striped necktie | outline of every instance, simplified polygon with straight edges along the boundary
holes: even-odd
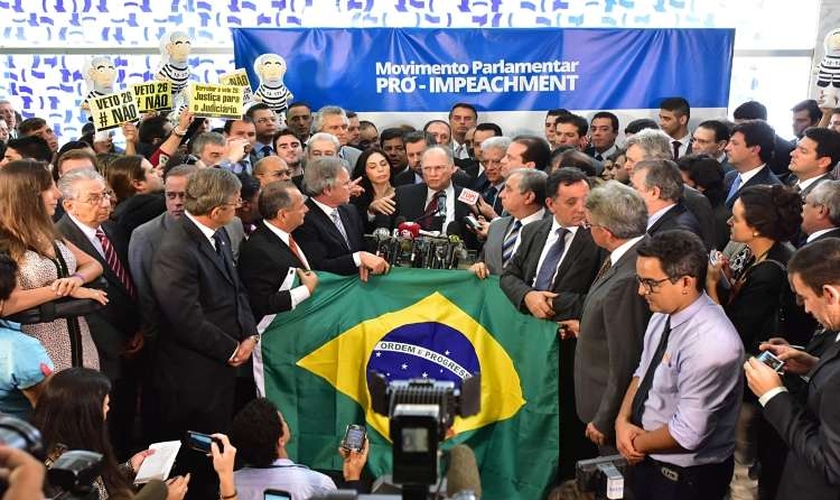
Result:
[[[503,267],[506,267],[514,254],[515,244],[522,228],[522,224],[519,220],[515,220],[510,231],[505,239],[504,239],[502,247],[502,255]]]
[[[95,235],[102,245],[105,259],[110,269],[117,277],[120,282],[125,288],[132,300],[136,299],[136,291],[130,276],[125,268],[120,261],[115,249],[104,231],[101,227],[96,230]]]

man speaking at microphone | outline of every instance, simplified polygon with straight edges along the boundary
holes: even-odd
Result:
[[[445,234],[453,221],[459,223],[454,226],[458,227],[470,211],[471,206],[458,200],[463,188],[452,183],[452,176],[456,172],[452,151],[448,148],[440,146],[432,146],[425,150],[421,159],[421,170],[424,181],[423,183],[397,187],[395,195],[396,208],[395,219],[402,217],[407,221],[416,222],[426,231],[437,231]],[[478,247],[477,239],[469,233],[464,235],[466,246],[474,249]]]

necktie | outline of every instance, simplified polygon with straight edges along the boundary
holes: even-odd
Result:
[[[341,220],[339,212],[337,208],[332,211],[330,216],[338,231],[339,231],[348,250],[352,249],[351,248],[348,236]]]
[[[550,289],[559,263],[563,254],[565,247],[565,237],[569,230],[561,227],[556,230],[558,237],[546,255],[543,261],[536,278],[534,286],[535,289],[545,291]]]
[[[265,157],[273,155],[273,150],[270,146],[266,145],[261,148],[262,157]]]
[[[433,229],[435,215],[439,210],[439,201],[445,192],[441,191],[437,191],[433,196],[426,207],[423,214],[419,220],[421,227],[425,230],[429,230]]]
[[[599,281],[606,273],[611,267],[611,258],[608,256],[604,261],[599,269],[599,270],[593,283]]]
[[[510,232],[503,242],[502,253],[503,267],[507,266],[514,253],[515,244],[521,230],[522,224],[519,220],[515,220],[513,224]]]
[[[678,159],[680,155],[679,152],[681,144],[680,141],[674,140],[676,141],[672,141],[674,161]]]
[[[226,248],[228,246],[225,238],[222,233],[223,229],[218,229],[213,235],[212,237],[214,241],[216,253],[222,260],[228,273],[232,276],[235,272],[233,262],[233,257]]]
[[[497,196],[497,188],[494,186],[490,186],[486,191],[485,189],[484,196],[485,200],[489,205],[493,206],[496,200]]]
[[[603,162],[603,156],[600,154],[596,154],[594,158],[599,161],[602,162]]]
[[[289,248],[307,270],[309,270],[309,267],[304,259],[300,250],[298,246],[295,241],[291,235],[289,235]]]
[[[125,288],[132,300],[136,298],[136,291],[130,276],[120,261],[116,252],[108,237],[102,229],[97,228],[95,235],[102,245],[105,259],[110,269],[117,277],[120,282]]]
[[[740,175],[736,175],[736,176],[731,186],[726,199],[726,203],[729,203],[731,199],[733,199],[737,193],[741,185],[741,179]]]
[[[632,410],[632,423],[637,426],[641,427],[642,418],[644,411],[644,405],[648,397],[652,385],[655,372],[657,368],[661,363],[664,356],[671,331],[670,315],[666,321],[660,341],[642,380],[639,385],[631,406]]]

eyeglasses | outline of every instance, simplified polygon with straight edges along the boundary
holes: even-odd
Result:
[[[101,204],[103,200],[110,200],[114,194],[106,192],[107,193],[96,193],[90,194],[86,200],[81,202],[87,204],[96,205]]]
[[[645,294],[655,293],[659,286],[666,282],[671,280],[667,277],[660,280],[656,280],[649,278],[643,278],[636,276],[637,281],[639,285],[643,287]]]

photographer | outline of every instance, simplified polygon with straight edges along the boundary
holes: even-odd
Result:
[[[245,466],[234,474],[240,500],[262,500],[264,489],[274,488],[288,491],[294,500],[305,499],[321,494],[325,494],[337,490],[336,485],[328,476],[311,470],[304,465],[295,464],[288,456],[286,445],[292,438],[291,432],[281,413],[272,402],[264,398],[258,398],[247,404],[234,419],[230,436]],[[340,450],[344,460],[343,472],[345,481],[345,487],[358,489],[357,484],[367,460],[369,445],[366,438],[363,448],[360,452]]]
[[[781,378],[773,369],[753,357],[744,365],[748,386],[759,399],[765,419],[776,429],[789,449],[780,481],[777,500],[805,498],[811,500],[836,499],[840,490],[840,403],[836,397],[840,392],[840,344],[837,332],[840,327],[840,239],[829,238],[808,245],[797,251],[788,263],[789,279],[797,295],[802,301],[806,310],[826,328],[835,339],[819,358],[787,345],[761,344],[761,350],[770,351],[784,362],[784,372],[790,376],[807,376],[808,382],[799,398],[784,387]]]
[[[32,500],[44,498],[42,490],[45,476],[45,469],[43,464],[26,452],[15,448],[0,445],[0,476],[5,477],[7,482],[6,488],[1,500]]]

